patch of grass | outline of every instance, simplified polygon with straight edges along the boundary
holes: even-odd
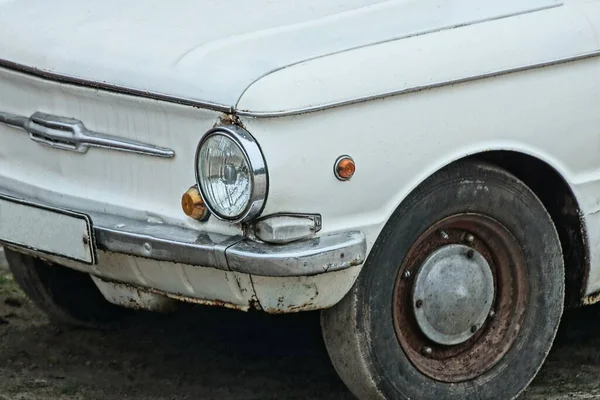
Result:
[[[12,382],[9,382],[8,387],[0,387],[0,400],[28,399],[79,400],[83,398],[82,393],[84,388],[79,383],[73,382],[65,382],[61,383],[45,379],[18,378]]]
[[[68,382],[61,386],[58,391],[61,395],[68,396],[74,396],[78,394],[81,388],[79,384],[74,382]]]
[[[12,274],[8,273],[0,273],[0,296],[23,297],[25,297],[24,293],[21,290],[18,285],[14,280]]]

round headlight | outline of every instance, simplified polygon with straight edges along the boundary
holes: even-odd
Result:
[[[267,178],[265,162],[259,147],[253,137],[245,130],[237,126],[222,126],[213,129],[206,133],[199,144],[196,155],[197,183],[207,207],[217,218],[235,222],[247,221],[257,216],[262,209],[266,199],[267,187]]]

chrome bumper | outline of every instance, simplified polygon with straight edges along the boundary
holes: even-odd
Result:
[[[155,224],[119,216],[71,209],[73,211],[90,215],[97,249],[117,253],[163,261],[213,268],[262,276],[284,277],[313,275],[345,269],[362,264],[366,256],[366,239],[362,232],[347,232],[327,235],[280,245],[274,245],[250,240],[242,236],[228,236],[194,230],[166,224]],[[0,189],[0,194],[18,198],[42,205],[56,207],[42,201],[29,199],[14,193]]]

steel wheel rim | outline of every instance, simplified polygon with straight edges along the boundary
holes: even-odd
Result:
[[[392,315],[395,332],[399,343],[410,362],[422,373],[435,380],[452,383],[473,379],[492,369],[510,349],[516,340],[525,315],[529,292],[526,276],[526,264],[523,252],[517,241],[506,227],[494,219],[481,214],[465,213],[448,217],[434,224],[418,237],[408,251],[404,260],[398,271],[394,287]],[[416,300],[413,295],[413,286],[420,269],[427,257],[440,248],[454,244],[466,245],[483,256],[490,267],[494,282],[494,295],[489,316],[472,336],[464,342],[453,345],[444,345],[431,340],[420,328],[415,315],[414,306]]]

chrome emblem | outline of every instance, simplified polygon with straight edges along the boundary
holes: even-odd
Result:
[[[34,113],[30,118],[7,113],[0,112],[0,123],[24,129],[28,133],[31,140],[50,147],[82,153],[86,153],[90,147],[102,148],[135,153],[166,158],[172,158],[176,155],[172,149],[155,146],[132,140],[125,139],[110,135],[89,131],[82,122],[75,119],[55,116],[39,112]]]

